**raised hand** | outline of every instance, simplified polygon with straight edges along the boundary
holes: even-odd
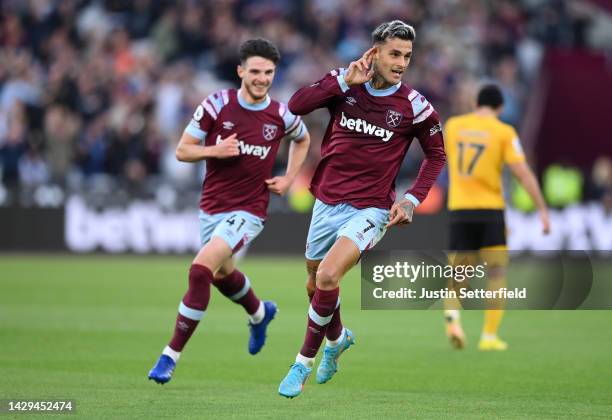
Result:
[[[372,47],[364,53],[362,57],[359,59],[350,63],[347,72],[344,77],[345,81],[349,86],[358,84],[362,84],[372,79],[374,72],[372,68],[372,63],[373,57],[376,51],[376,47]]]

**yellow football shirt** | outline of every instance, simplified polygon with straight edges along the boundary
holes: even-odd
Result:
[[[503,194],[502,177],[504,164],[510,164],[520,162],[525,160],[518,136],[514,128],[493,116],[483,116],[473,113],[450,118],[447,122],[444,129],[444,138],[447,157],[449,176],[449,193],[448,206],[449,210],[479,209],[503,209],[505,205]]]

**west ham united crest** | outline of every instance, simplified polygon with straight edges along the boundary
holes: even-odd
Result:
[[[276,125],[270,124],[264,124],[263,127],[263,136],[266,141],[270,141],[274,139],[276,136],[278,128]]]
[[[386,116],[386,122],[389,126],[394,128],[398,126],[401,122],[403,118],[403,115],[399,112],[392,110],[388,110]]]

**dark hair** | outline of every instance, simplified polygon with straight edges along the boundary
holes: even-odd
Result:
[[[240,46],[239,53],[241,63],[243,63],[249,58],[255,56],[262,57],[271,61],[276,65],[280,60],[280,53],[276,46],[266,39],[260,38],[252,39],[246,41]]]
[[[477,106],[487,106],[496,109],[503,105],[504,101],[502,92],[500,88],[495,84],[490,83],[482,86],[479,91],[477,98]]]
[[[372,32],[372,39],[373,43],[384,43],[387,39],[394,38],[398,38],[404,40],[414,41],[416,34],[413,27],[400,20],[393,20],[393,21],[382,23]]]

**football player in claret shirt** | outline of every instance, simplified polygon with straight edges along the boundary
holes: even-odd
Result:
[[[196,109],[180,140],[176,152],[178,160],[188,162],[207,161],[207,172],[202,188],[199,216],[202,247],[194,259],[189,271],[187,292],[180,303],[173,336],[156,364],[149,373],[149,378],[161,384],[169,381],[182,350],[206,312],[212,284],[225,296],[244,307],[249,317],[250,337],[247,350],[252,354],[258,354],[265,342],[267,328],[277,312],[276,303],[269,301],[261,301],[255,294],[248,278],[235,267],[233,254],[262,231],[266,216],[270,192],[282,195],[286,193],[302,165],[307,154],[310,140],[308,132],[300,117],[292,114],[284,104],[271,99],[268,95],[280,56],[276,47],[263,38],[245,41],[240,48],[240,62],[238,74],[242,81],[240,89],[223,90],[208,96]],[[286,175],[271,177],[274,161],[281,141],[291,141]]]
[[[333,70],[317,82],[296,92],[289,102],[289,109],[296,115],[307,114],[318,108],[328,108],[330,119],[321,147],[322,158],[312,179],[311,190],[316,199],[307,239],[306,254],[308,274],[307,291],[311,300],[303,345],[288,373],[279,386],[279,394],[290,398],[299,395],[313,368],[315,357],[325,336],[327,341],[316,375],[317,383],[326,383],[337,370],[338,357],[355,342],[353,333],[342,325],[340,314],[339,283],[345,273],[359,261],[361,253],[373,247],[382,237],[387,227],[411,223],[414,208],[424,200],[446,162],[439,117],[433,107],[420,93],[400,81],[410,62],[415,31],[410,25],[397,20],[381,24],[372,34],[374,46],[346,69]],[[402,162],[414,137],[418,140],[426,156],[414,185],[395,203],[395,181]]]
[[[549,214],[536,178],[528,165],[515,129],[498,119],[503,110],[503,94],[496,84],[486,84],[481,87],[477,96],[477,105],[474,112],[449,118],[445,126],[445,140],[448,157],[449,189],[448,205],[450,220],[450,250],[457,251],[457,262],[466,261],[473,264],[479,261],[487,263],[487,278],[489,290],[498,290],[506,286],[505,271],[507,263],[506,230],[504,215],[505,204],[502,183],[503,170],[506,165],[536,203],[540,216],[543,234],[548,234],[550,230]],[[484,351],[506,350],[507,344],[497,336],[503,313],[503,299],[491,300],[487,306],[479,348]],[[446,334],[454,348],[464,348],[465,336],[459,318],[458,302],[449,299],[445,301]]]

